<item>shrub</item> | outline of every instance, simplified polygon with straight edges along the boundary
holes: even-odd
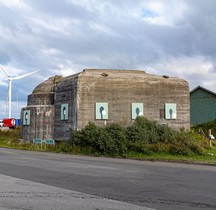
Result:
[[[99,129],[101,129],[94,124],[95,123],[89,122],[88,125],[86,125],[84,129],[75,131],[75,130],[72,131],[70,136],[69,143],[73,145],[74,146],[78,146],[82,147],[91,146],[95,147],[96,145],[95,143],[99,133]]]
[[[137,117],[133,125],[129,126],[127,129],[127,138],[128,142],[133,142],[140,141],[146,143],[152,143],[157,142],[159,137],[157,134],[157,126],[156,122],[148,120],[147,118],[139,116],[140,117]]]
[[[170,128],[169,126],[165,125],[159,125],[158,123],[157,128],[157,133],[159,137],[159,142],[166,143],[173,143],[171,142],[175,141],[175,139],[176,131]]]
[[[128,150],[144,154],[161,153],[169,153],[175,155],[187,155],[196,154],[200,155],[204,154],[204,148],[206,148],[206,141],[199,135],[193,130],[191,131],[186,131],[182,130],[178,132],[172,129],[168,126],[161,125],[144,117],[137,117],[134,123],[126,128],[123,127],[118,124],[113,124],[107,127],[102,128],[98,126],[91,122],[83,129],[79,131],[72,131],[71,135],[70,142],[74,147],[81,147],[82,151],[88,151],[93,152],[99,154],[115,156],[124,156]]]
[[[185,156],[192,154],[191,150],[185,145],[180,143],[179,141],[179,143],[171,144],[169,149],[169,153],[175,155],[187,155]]]
[[[99,130],[97,139],[95,139],[95,149],[102,154],[106,155],[111,154],[112,154],[113,151],[115,146],[113,140],[106,130],[102,128],[100,129]]]
[[[166,125],[162,125],[158,124],[154,121],[151,121],[144,117],[137,117],[133,125],[129,126],[127,129],[127,134],[128,148],[136,151],[140,151],[143,146],[141,146],[142,145],[149,144],[166,143],[170,143],[174,141],[174,137],[176,132]],[[139,147],[140,144],[141,149]]]
[[[109,126],[106,129],[113,142],[112,154],[115,156],[117,155],[121,155],[125,154],[127,150],[127,147],[126,142],[127,144],[126,137],[126,129],[121,126],[117,124],[113,124]]]
[[[81,140],[80,138],[81,142],[80,142],[82,146],[86,146],[87,145],[92,146],[96,146],[96,144],[95,143],[98,137],[100,128],[95,125],[95,124],[91,122],[90,121],[86,127],[85,125],[85,128],[81,130],[79,136],[80,134]]]
[[[81,146],[82,140],[83,139],[82,136],[83,138],[82,131],[78,131],[72,130],[71,133],[69,141],[69,145],[70,144],[73,146],[77,145]]]
[[[161,143],[159,142],[160,143],[150,144],[149,146],[149,150],[150,150],[155,153],[168,153],[169,152],[169,148],[170,144]]]
[[[71,132],[70,143],[75,146],[79,146],[83,148],[86,147],[90,147],[94,148],[95,151],[101,153],[99,154],[110,155],[114,156],[123,155],[126,151],[127,147],[126,146],[126,137],[124,128],[117,124],[113,124],[105,128],[103,128],[99,127],[94,124],[95,123],[89,122],[87,126],[83,129],[80,131],[73,131]]]
[[[198,133],[203,134],[204,131],[204,135],[207,137],[208,137],[209,129],[211,129],[212,134],[216,135],[216,119],[214,120],[209,122],[196,125],[191,128],[196,131]]]
[[[193,130],[191,131],[186,131],[182,130],[178,132],[176,132],[173,143],[172,142],[171,149],[171,153],[174,154],[181,154],[185,155],[194,154],[200,155],[204,154],[204,149],[203,144],[204,140],[203,137],[193,132]]]

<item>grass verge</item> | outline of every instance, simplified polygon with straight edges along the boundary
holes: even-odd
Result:
[[[34,144],[30,142],[23,142],[19,141],[20,135],[20,129],[18,128],[14,130],[0,130],[0,147],[12,148],[17,149],[37,151],[41,151],[61,153],[74,154],[84,155],[99,156],[114,157],[111,155],[107,154],[107,155],[100,153],[93,148],[89,146],[83,146],[85,147],[70,145],[72,144],[61,142],[63,143],[58,143],[54,146],[52,145],[38,144]],[[116,155],[115,157],[120,158],[124,158],[141,160],[156,161],[164,161],[171,162],[199,164],[203,164],[216,165],[216,140],[212,145],[212,147],[205,150],[205,153],[201,154],[191,154],[187,155],[181,154],[180,155],[170,154],[166,152],[160,152],[156,151],[148,153],[143,152],[131,151],[127,151],[122,155]]]

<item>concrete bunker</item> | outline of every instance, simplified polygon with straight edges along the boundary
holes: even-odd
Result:
[[[64,141],[68,140],[71,130],[82,129],[91,121],[100,126],[104,126],[113,123],[118,123],[125,126],[129,125],[134,121],[137,116],[142,115],[159,123],[168,125],[175,129],[183,128],[190,129],[190,114],[189,91],[188,83],[184,80],[179,78],[167,76],[159,76],[148,74],[143,71],[133,70],[88,69],[86,69],[81,72],[67,77],[55,76],[50,78],[37,86],[28,98],[27,106],[21,110],[22,135],[22,139],[27,140],[32,140],[36,138],[46,139],[51,138],[57,141]]]

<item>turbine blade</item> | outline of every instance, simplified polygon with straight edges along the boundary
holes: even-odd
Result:
[[[30,75],[39,71],[40,70],[36,70],[36,71],[31,72],[23,75],[11,78],[13,80],[20,79]]]
[[[0,68],[4,71],[8,78],[9,77],[10,77],[8,73],[3,67],[4,66],[0,65]]]

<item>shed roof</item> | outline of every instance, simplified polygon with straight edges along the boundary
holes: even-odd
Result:
[[[190,91],[190,95],[191,94],[198,90],[199,89],[203,90],[203,91],[207,92],[216,96],[216,93],[201,86],[197,86],[197,87]]]

